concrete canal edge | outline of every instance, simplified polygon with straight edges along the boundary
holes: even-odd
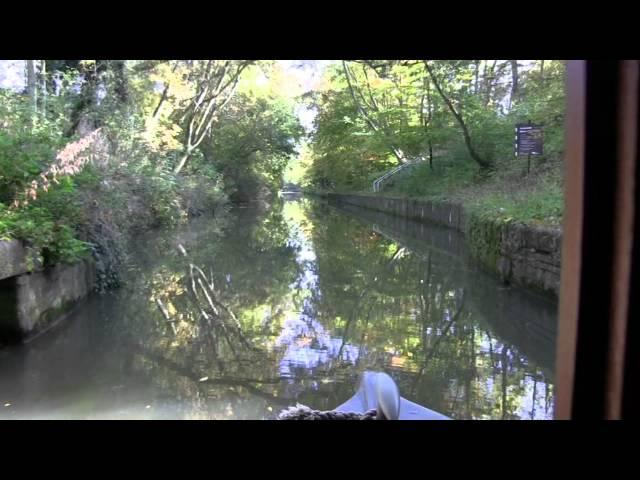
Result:
[[[460,204],[362,194],[325,193],[321,195],[333,204],[348,204],[397,216],[423,223],[433,223],[454,229],[464,234],[473,256],[488,270],[496,275],[506,284],[514,284],[558,298],[560,281],[562,230],[557,228],[516,223],[500,223],[468,215]]]
[[[9,241],[0,241],[0,342],[13,342],[26,341],[46,330],[66,316],[76,304],[90,293],[93,289],[95,278],[95,268],[92,260],[85,260],[72,264],[62,264],[42,269],[38,264],[29,269],[28,252],[20,241],[13,240]]]

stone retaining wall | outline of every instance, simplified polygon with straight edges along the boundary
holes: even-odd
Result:
[[[77,302],[88,295],[93,289],[95,278],[94,262],[90,259],[69,265],[63,264],[44,269],[37,267],[29,272],[26,250],[20,241],[11,241],[0,241],[0,342],[13,342],[27,340],[45,330],[65,316]]]
[[[559,294],[560,280],[562,232],[560,228],[555,228],[514,223],[495,225],[488,221],[468,218],[462,205],[452,203],[424,201],[412,199],[387,197],[374,195],[330,193],[326,195],[330,203],[342,205],[353,205],[410,219],[425,223],[433,223],[449,227],[464,233],[467,237],[471,252],[487,269],[500,277],[503,282],[512,283],[546,293],[557,298]],[[469,228],[472,219],[475,226],[480,222],[485,222],[484,228]]]

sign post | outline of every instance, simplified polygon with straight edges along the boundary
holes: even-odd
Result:
[[[530,173],[530,160],[532,155],[543,155],[543,125],[535,125],[530,122],[525,124],[517,124],[515,128],[515,155],[518,156],[527,155],[527,173]]]

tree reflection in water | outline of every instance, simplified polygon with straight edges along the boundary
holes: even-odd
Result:
[[[266,418],[282,406],[299,402],[330,410],[350,396],[359,373],[366,369],[382,369],[392,373],[405,397],[456,418],[551,418],[553,388],[548,375],[493,331],[481,308],[467,300],[469,284],[462,259],[453,259],[434,248],[418,253],[323,205],[304,200],[289,202],[260,219],[247,219],[251,212],[242,212],[225,234],[187,246],[188,259],[176,250],[175,263],[165,262],[142,280],[148,283],[156,312],[143,315],[166,327],[154,335],[135,335],[141,357],[192,383],[190,397],[228,401],[236,413],[238,402],[253,400],[252,418]]]
[[[404,397],[455,418],[552,418],[553,385],[550,376],[555,337],[541,319],[555,320],[555,306],[542,303],[515,289],[500,289],[500,284],[474,270],[463,256],[449,253],[424,239],[419,241],[382,226],[360,221],[317,201],[285,201],[262,213],[247,208],[233,211],[226,222],[201,219],[178,231],[155,232],[142,239],[126,287],[112,295],[91,300],[77,310],[69,328],[21,354],[30,356],[29,364],[17,356],[6,385],[29,384],[22,394],[15,389],[11,400],[16,405],[46,397],[47,402],[66,405],[62,416],[88,418],[273,418],[281,408],[300,402],[319,409],[331,409],[352,396],[359,374],[366,369],[385,370],[394,377]],[[61,368],[69,382],[47,382],[44,378],[61,378]],[[62,341],[75,347],[61,350],[55,343]],[[36,390],[33,383],[34,372],[41,376]],[[65,354],[64,363],[50,360]]]

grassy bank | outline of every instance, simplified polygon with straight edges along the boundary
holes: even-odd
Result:
[[[383,195],[460,203],[471,216],[502,222],[514,221],[523,223],[556,226],[561,225],[564,207],[562,162],[555,160],[541,161],[532,157],[531,162],[531,171],[527,173],[527,159],[515,159],[499,163],[493,171],[482,174],[470,162],[447,161],[443,159],[434,164],[433,169],[425,162],[397,175],[379,195]]]

